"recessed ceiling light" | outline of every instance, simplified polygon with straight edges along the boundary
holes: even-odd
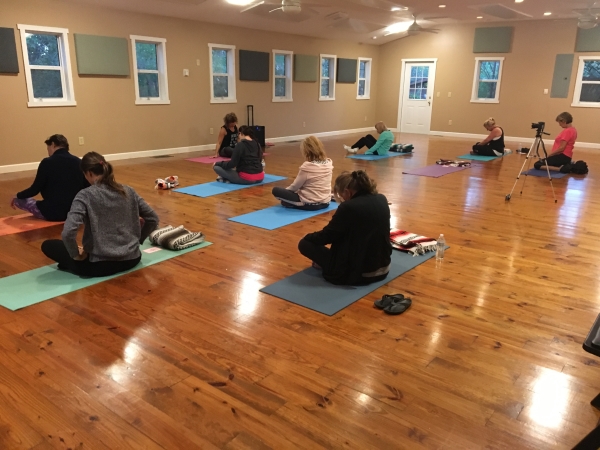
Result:
[[[441,4],[440,3],[439,8],[444,8],[447,6],[443,4]]]
[[[373,40],[377,39],[377,36],[373,36],[372,39],[375,39]]]
[[[226,0],[227,2],[228,3],[239,6],[245,6],[250,4],[255,0]]]
[[[549,16],[553,13],[550,12],[544,12],[544,16]]]
[[[477,16],[477,19],[481,19],[484,17],[482,16]]]
[[[521,3],[525,0],[515,0],[515,3]]]
[[[393,7],[392,6],[391,11],[399,11],[402,9],[398,7]]]

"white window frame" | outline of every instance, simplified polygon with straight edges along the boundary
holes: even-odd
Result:
[[[28,107],[44,107],[67,106],[75,106],[76,104],[73,86],[73,81],[70,60],[69,41],[68,37],[69,29],[60,28],[18,24],[17,26],[20,32],[26,81],[28,96]],[[58,50],[60,62],[60,69],[55,66],[38,66],[29,64],[28,52],[26,40],[26,33],[35,34],[50,34],[58,37]],[[63,95],[63,99],[51,98],[53,99],[34,98],[31,69],[52,70],[60,70],[61,74],[61,80]]]
[[[284,50],[278,50],[272,49],[273,59],[273,102],[293,102],[292,91],[292,86],[293,52]],[[281,54],[285,55],[285,64],[286,76],[275,75],[275,59],[276,55],[281,55]],[[277,97],[275,94],[275,80],[279,78],[285,78],[286,82],[286,97]]]
[[[162,38],[151,37],[134,35],[130,35],[132,50],[133,68],[136,100],[135,105],[147,105],[170,104],[168,89],[167,64],[166,51],[166,39]],[[145,43],[149,43],[156,44],[157,58],[157,66],[158,70],[138,70],[137,65],[137,55],[136,42]],[[138,73],[157,73],[159,82],[159,97],[153,98],[140,97],[139,90]]]
[[[358,57],[357,74],[357,99],[362,100],[370,99],[371,72],[372,62],[372,58],[368,58]],[[365,78],[360,78],[360,66],[361,62],[366,62],[365,73]],[[365,94],[361,96],[359,93],[360,83],[361,79],[365,81]]]
[[[336,86],[335,78],[337,74],[337,65],[336,67],[337,59],[337,55],[320,54],[319,65],[319,83],[318,87],[319,91],[319,101],[331,101],[335,100],[335,84]],[[330,76],[328,77],[330,85],[330,95],[327,97],[323,97],[321,94],[321,84],[324,79],[322,75],[322,63],[325,58],[333,60],[330,66]]]
[[[576,107],[600,108],[600,102],[582,102],[579,100],[581,95],[582,86],[585,82],[585,84],[600,84],[600,81],[584,81],[582,80],[585,61],[590,60],[600,60],[600,55],[591,56],[587,55],[588,56],[579,56],[579,64],[573,97],[571,106]]]
[[[211,98],[210,103],[237,103],[236,92],[236,80],[235,76],[236,72],[235,67],[235,52],[236,46],[231,45],[208,43],[209,51],[209,68],[210,90],[210,94]],[[228,73],[220,74],[214,74],[212,70],[213,66],[213,62],[212,57],[213,49],[222,49],[227,50],[227,59]],[[214,97],[214,89],[213,76],[225,75],[228,76],[228,97]]]
[[[471,100],[472,103],[499,103],[500,90],[501,86],[501,82],[503,67],[504,57],[475,57],[475,67]],[[498,78],[497,80],[489,80],[497,82],[497,86],[495,94],[495,98],[489,99],[482,99],[477,97],[478,93],[479,82],[484,80],[479,80],[480,64],[483,61],[499,61],[500,63]]]

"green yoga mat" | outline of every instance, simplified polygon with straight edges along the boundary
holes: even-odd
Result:
[[[207,242],[187,249],[176,251],[163,249],[152,245],[147,241],[140,248],[142,252],[142,260],[136,267],[128,271],[119,273],[108,277],[83,278],[68,272],[57,270],[57,264],[50,265],[0,279],[0,305],[13,311],[102,282],[143,268],[208,246],[213,243]],[[158,249],[147,253],[148,249]]]

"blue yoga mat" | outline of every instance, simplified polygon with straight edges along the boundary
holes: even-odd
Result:
[[[305,219],[337,209],[339,203],[331,202],[327,208],[316,211],[307,211],[291,208],[287,208],[280,205],[249,213],[228,219],[228,220],[269,230],[276,229],[286,225],[301,221]]]
[[[539,177],[548,178],[548,173],[546,170],[530,169],[527,171],[522,172],[523,175],[534,176]],[[564,177],[569,174],[554,171],[550,171],[551,178],[554,179],[559,179]]]
[[[385,159],[393,157],[398,156],[412,155],[412,152],[400,153],[402,152],[390,152],[386,155],[370,155],[362,154],[352,155],[348,155],[347,157],[352,159],[369,160],[376,160]]]
[[[0,305],[13,311],[102,282],[187,253],[209,246],[211,242],[205,242],[197,246],[178,251],[167,250],[155,247],[147,241],[140,248],[142,252],[142,259],[140,264],[128,271],[106,277],[83,278],[68,272],[58,270],[56,264],[46,266],[6,277],[0,279]]]
[[[435,252],[429,252],[424,255],[414,256],[393,249],[391,267],[388,276],[382,281],[363,286],[340,286],[329,283],[322,276],[321,271],[311,267],[261,289],[260,291],[330,316],[350,305],[390,281],[435,256]]]
[[[264,180],[260,183],[248,185],[230,184],[228,183],[212,182],[195,185],[177,189],[173,191],[204,198],[220,194],[257,186],[286,179],[287,177],[265,174]]]
[[[464,155],[458,156],[457,159],[471,160],[482,161],[489,161],[497,159],[502,157],[496,156],[488,156],[476,155],[466,154]]]

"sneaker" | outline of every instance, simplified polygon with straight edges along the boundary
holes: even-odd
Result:
[[[349,153],[357,153],[358,149],[355,149],[350,147],[346,145],[343,145],[344,149]]]

